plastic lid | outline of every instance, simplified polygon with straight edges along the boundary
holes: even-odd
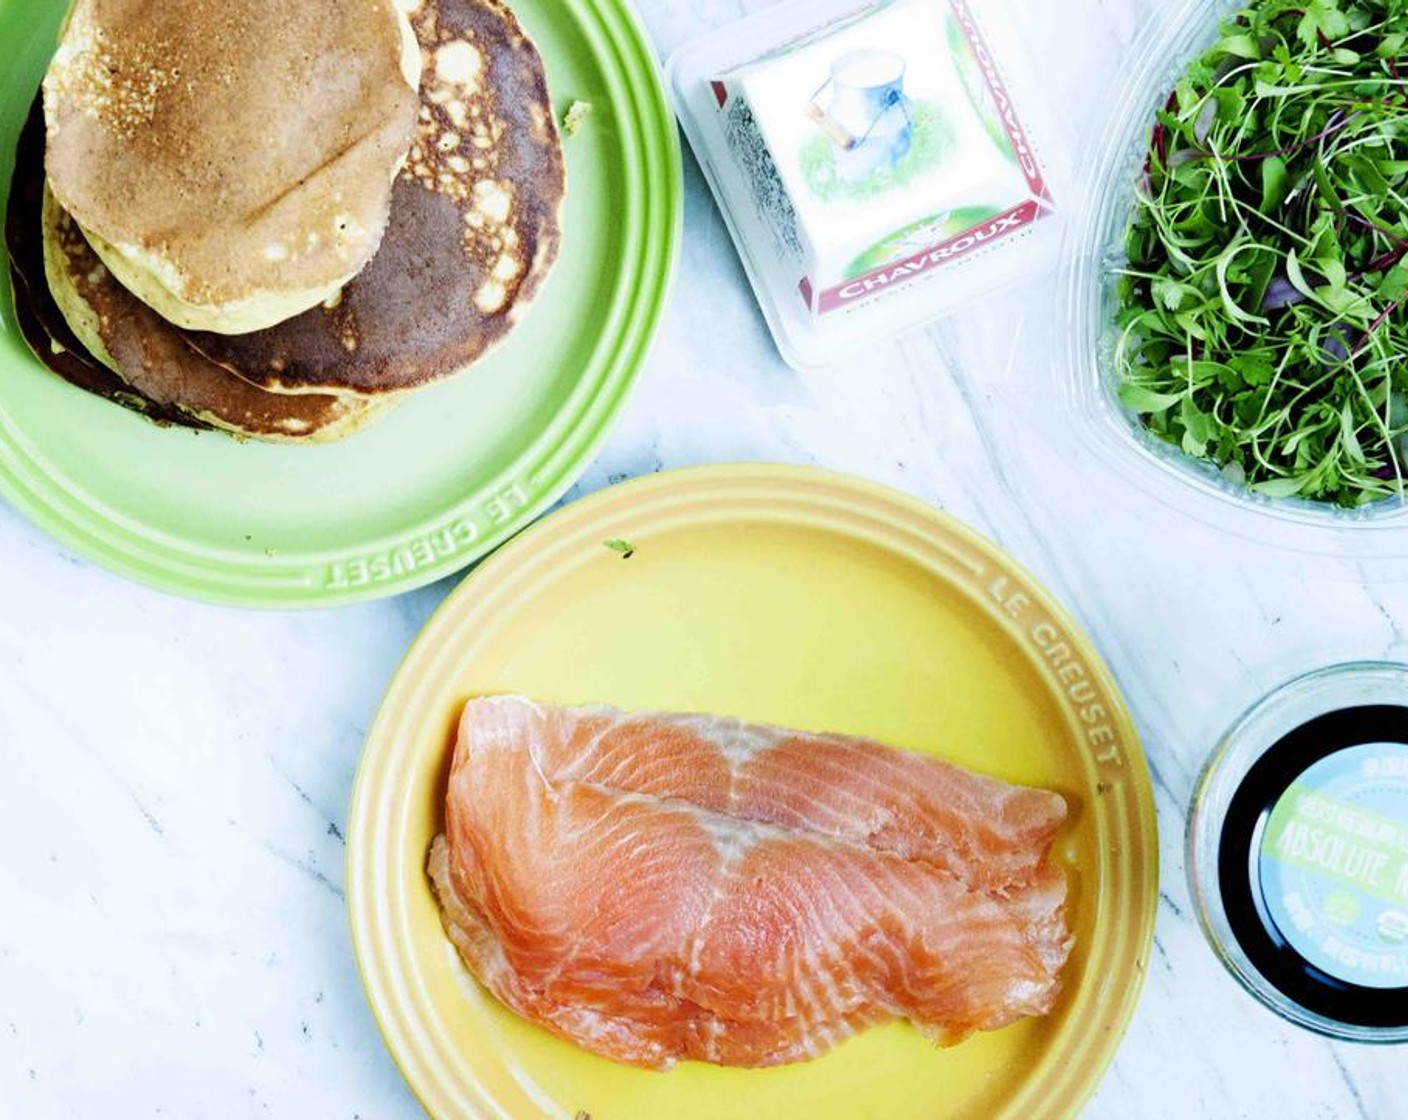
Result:
[[[1408,666],[1361,663],[1328,669],[1293,681],[1258,703],[1230,730],[1199,784],[1188,833],[1190,879],[1204,929],[1223,963],[1253,995],[1286,1019],[1335,1038],[1371,1042],[1408,1042]]]
[[[721,211],[777,344],[788,363],[803,371],[851,360],[870,346],[1054,268],[1059,256],[1068,174],[1054,124],[1035,85],[1019,33],[991,6],[950,0],[791,0],[716,30],[677,49],[667,64],[669,85],[681,123]]]

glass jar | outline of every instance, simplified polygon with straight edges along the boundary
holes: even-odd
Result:
[[[1296,679],[1257,703],[1227,733],[1199,781],[1188,828],[1188,863],[1191,885],[1203,929],[1223,963],[1249,992],[1286,1019],[1339,1040],[1408,1043],[1408,666],[1364,663],[1334,667]]]

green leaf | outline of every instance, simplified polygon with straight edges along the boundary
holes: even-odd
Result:
[[[1317,157],[1312,161],[1311,168],[1316,185],[1325,203],[1333,212],[1337,213],[1345,209],[1343,201],[1323,160]]]
[[[635,548],[628,542],[620,538],[608,540],[604,542],[604,547],[619,554],[623,560],[630,560],[635,554]]]
[[[1330,257],[1314,262],[1321,271],[1331,289],[1337,292],[1343,291],[1347,283],[1347,271],[1342,260],[1334,257]]]
[[[1184,394],[1178,393],[1160,393],[1131,382],[1121,384],[1118,391],[1121,402],[1127,407],[1139,414],[1145,415],[1165,412],[1179,402]]]
[[[1294,478],[1281,478],[1260,482],[1253,485],[1252,489],[1256,492],[1270,498],[1288,498],[1298,496],[1305,487],[1309,479],[1304,476]]]
[[[1392,185],[1373,159],[1362,156],[1342,157],[1342,163],[1353,171],[1354,177],[1365,192],[1378,196],[1389,195],[1392,190]]]
[[[1212,53],[1230,55],[1247,60],[1259,60],[1262,56],[1260,45],[1250,35],[1244,34],[1224,35],[1213,49]]]
[[[1307,281],[1302,270],[1296,250],[1292,248],[1287,257],[1287,278],[1295,289],[1307,298],[1315,299],[1315,290]]]
[[[1341,435],[1342,445],[1352,461],[1360,465],[1366,465],[1366,458],[1356,433],[1354,416],[1350,406],[1347,401],[1341,412]]]
[[[1356,291],[1349,291],[1342,287],[1328,285],[1317,289],[1315,298],[1318,303],[1339,318],[1350,318],[1362,320],[1366,326],[1372,316],[1372,306],[1364,295]]]
[[[1337,0],[1307,0],[1304,13],[1297,27],[1297,32],[1302,42],[1309,46],[1318,46],[1321,34],[1331,43],[1349,34],[1350,26],[1348,18],[1338,6]]]
[[[1180,415],[1185,431],[1183,443],[1186,452],[1199,458],[1206,458],[1208,444],[1218,436],[1218,426],[1215,419],[1202,411],[1193,400],[1191,396],[1183,396],[1180,407]]]
[[[1209,338],[1199,318],[1191,312],[1180,312],[1173,317],[1178,327],[1194,340],[1205,342]]]
[[[1387,304],[1401,301],[1408,293],[1408,259],[1400,261],[1385,273],[1379,285],[1378,294],[1380,300]]]
[[[1245,385],[1261,387],[1268,385],[1274,376],[1275,368],[1271,362],[1250,354],[1240,354],[1231,358],[1228,363],[1240,376]]]
[[[592,112],[594,107],[591,102],[582,100],[573,100],[562,118],[563,134],[568,137],[574,136],[578,133],[588,117]]]
[[[1177,281],[1167,278],[1159,278],[1153,282],[1153,293],[1157,301],[1167,310],[1175,312],[1179,310],[1183,302],[1185,291],[1185,285]]]
[[[1408,41],[1408,33],[1402,32],[1393,32],[1384,35],[1377,43],[1375,49],[1375,55],[1380,58],[1395,59],[1401,54],[1405,45]]]
[[[1279,156],[1271,156],[1261,161],[1262,196],[1259,208],[1260,212],[1268,215],[1281,208],[1284,203],[1289,190],[1289,179],[1286,162]]]
[[[1218,286],[1225,310],[1232,319],[1240,323],[1268,324],[1268,320],[1263,317],[1247,311],[1238,305],[1228,288],[1228,272],[1231,264],[1242,248],[1235,244],[1227,249],[1219,256],[1216,266]]]

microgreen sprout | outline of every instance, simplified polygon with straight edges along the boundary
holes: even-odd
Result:
[[[1399,56],[1408,40],[1408,0],[1261,0],[1224,22],[1217,43],[1190,66],[1157,117],[1126,240],[1126,265],[1119,271],[1116,361],[1121,400],[1154,434],[1268,497],[1298,497],[1350,508],[1404,495],[1408,469],[1408,218],[1408,71],[1400,75]]]

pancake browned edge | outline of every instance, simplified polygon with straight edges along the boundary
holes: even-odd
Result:
[[[177,331],[114,281],[72,222],[49,202],[50,256],[55,248],[52,236],[61,224],[68,231],[62,242],[71,275],[61,276],[58,295],[50,281],[52,261],[46,261],[45,181],[43,157],[44,129],[41,105],[37,100],[20,139],[5,224],[17,317],[26,341],[40,361],[76,386],[135,411],[160,424],[204,429],[214,427],[255,439],[319,441],[342,437],[368,423],[384,408],[353,398],[320,395],[295,398],[261,391],[207,361],[184,344]]]
[[[41,363],[76,387],[141,414],[156,423],[206,429],[206,425],[178,409],[141,394],[111,370],[89,354],[68,325],[51,294],[45,275],[42,217],[44,193],[44,152],[45,128],[41,103],[37,100],[21,132],[5,219],[5,239],[9,256],[16,321],[27,344]]]
[[[191,344],[213,360],[263,388],[285,393],[337,390],[371,396],[417,388],[461,372],[509,334],[557,256],[566,174],[542,59],[511,13],[493,0],[422,0],[410,15],[424,57],[419,128],[408,164],[395,188],[389,226],[376,258],[333,302],[270,329],[241,337],[190,332]]]
[[[46,275],[54,300],[87,350],[154,401],[176,407],[210,425],[235,434],[259,440],[327,442],[349,436],[378,417],[392,402],[325,394],[292,395],[269,393],[231,374],[191,349],[174,327],[122,286],[99,258],[80,227],[50,193],[45,196],[43,216]]]

